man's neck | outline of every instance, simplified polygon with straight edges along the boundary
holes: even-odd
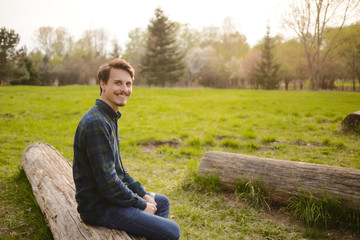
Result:
[[[101,97],[100,100],[101,100],[111,107],[115,112],[118,112],[119,108],[117,105],[114,105],[110,103]]]

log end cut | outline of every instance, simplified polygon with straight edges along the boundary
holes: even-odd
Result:
[[[344,131],[346,132],[353,131],[359,134],[360,134],[360,111],[358,111],[353,113],[352,113],[346,116],[343,120],[341,124]]]

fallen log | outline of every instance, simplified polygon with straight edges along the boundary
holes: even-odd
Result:
[[[35,143],[28,146],[22,153],[22,166],[31,185],[35,199],[40,207],[43,214],[55,240],[59,239],[76,240],[84,239],[89,240],[106,240],[110,239],[115,240],[145,240],[145,238],[131,236],[126,233],[127,232],[88,225],[83,223],[76,209],[77,205],[75,198],[75,187],[73,179],[71,163],[62,156],[55,148],[48,144]]]
[[[282,204],[286,203],[290,197],[299,195],[299,190],[305,191],[312,194],[316,197],[322,197],[325,192],[336,198],[354,206],[360,206],[360,170],[356,169],[347,168],[317,164],[258,157],[241,154],[230,153],[215,151],[209,151],[203,157],[197,173],[204,175],[214,175],[219,177],[220,183],[224,189],[230,190],[234,190],[236,181],[250,180],[257,181],[262,181],[263,186],[272,201]]]
[[[354,131],[360,134],[360,111],[357,111],[348,115],[343,119],[341,123],[342,127],[345,132],[350,131]]]

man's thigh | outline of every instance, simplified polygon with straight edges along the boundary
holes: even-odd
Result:
[[[136,235],[143,236],[149,239],[178,239],[180,235],[180,231],[179,227],[177,223],[171,220],[162,217],[147,213],[137,208],[131,207],[124,208],[113,206],[108,208],[104,214],[100,218],[97,223],[97,225],[116,229],[123,230],[131,234]]]

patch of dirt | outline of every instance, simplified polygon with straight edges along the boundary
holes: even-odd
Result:
[[[295,140],[295,145],[302,146],[313,146],[320,147],[327,146],[327,144],[318,142],[305,142],[301,140],[297,140],[296,142]]]
[[[162,146],[167,145],[170,147],[174,148],[178,148],[182,141],[180,140],[182,139],[171,139],[167,140],[150,140],[149,142],[143,143],[139,143],[140,146],[144,147],[146,152],[154,152],[158,147]]]
[[[285,144],[290,145],[305,146],[312,147],[310,146],[323,147],[328,145],[326,143],[314,142],[306,142],[302,140],[291,141],[283,140],[276,140],[278,141],[274,141],[273,144]],[[270,147],[272,147],[271,145]]]
[[[218,135],[216,137],[217,140],[222,140],[227,138],[228,139],[236,139],[236,137],[234,136]]]
[[[141,145],[143,146],[146,153],[152,153],[156,151],[157,147],[158,146],[148,145]]]

